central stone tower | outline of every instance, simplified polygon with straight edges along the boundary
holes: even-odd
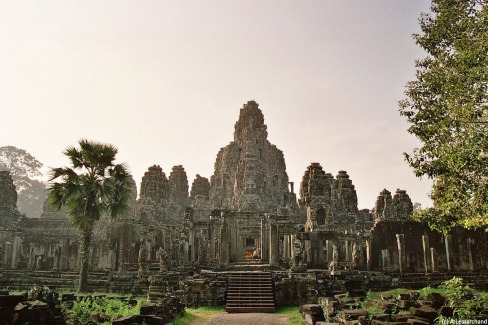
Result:
[[[239,212],[276,212],[278,207],[285,206],[290,195],[288,188],[288,179],[283,152],[270,143],[267,139],[267,127],[264,123],[264,116],[255,101],[249,101],[240,110],[239,120],[235,123],[234,141],[220,150],[217,156],[214,173],[211,177],[210,198],[215,208],[230,209]]]

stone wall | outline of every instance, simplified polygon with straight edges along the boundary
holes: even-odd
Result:
[[[226,293],[226,277],[224,273],[203,273],[197,276],[190,277],[182,281],[182,287],[185,293],[184,295],[180,297],[183,303],[188,307],[213,306],[220,306],[225,305]]]
[[[457,228],[447,237],[430,229],[425,224],[409,220],[411,221],[381,221],[375,224],[372,233],[372,267],[377,270],[408,273],[417,272],[429,273],[436,272],[480,271],[488,269],[488,259],[485,254],[488,249],[488,234],[481,229],[473,231]]]

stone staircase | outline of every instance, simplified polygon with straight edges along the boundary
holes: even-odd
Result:
[[[259,272],[255,271],[241,272],[235,271],[237,272],[228,272],[228,280],[226,296],[226,311],[230,313],[271,313],[275,311],[275,305],[273,283],[271,273],[267,272]]]
[[[56,290],[63,289],[72,290],[77,288],[79,279],[79,272],[73,272],[44,271],[34,270],[0,270],[0,289],[30,290],[32,287],[37,286],[45,285],[54,287]],[[98,272],[90,271],[88,275],[88,289],[95,291],[108,291],[109,287],[108,272]]]

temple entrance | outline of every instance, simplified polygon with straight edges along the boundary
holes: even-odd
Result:
[[[244,243],[244,259],[253,259],[257,258],[256,247],[256,239],[254,238],[245,238]]]

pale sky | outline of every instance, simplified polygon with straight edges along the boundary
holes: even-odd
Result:
[[[429,11],[429,1],[412,0],[222,1],[99,1],[34,1],[2,0],[0,7],[0,146],[12,145],[27,151],[49,167],[59,167],[68,163],[61,152],[82,138],[110,143],[119,148],[118,161],[129,165],[138,186],[145,171],[153,164],[159,164],[168,177],[173,165],[184,165],[190,186],[196,174],[211,177],[217,152],[231,141],[240,109],[249,99],[258,102],[268,125],[268,140],[284,152],[288,175],[297,190],[307,166],[312,162],[319,162],[325,171],[337,176],[338,170],[346,170],[356,187],[360,208],[372,208],[380,191],[385,188],[394,193],[397,188],[405,189],[413,201],[430,207],[431,180],[416,178],[401,154],[419,145],[414,136],[407,133],[408,123],[398,114],[398,101],[404,98],[405,83],[415,77],[414,60],[425,56],[410,35],[419,31],[418,20],[420,13]]]

